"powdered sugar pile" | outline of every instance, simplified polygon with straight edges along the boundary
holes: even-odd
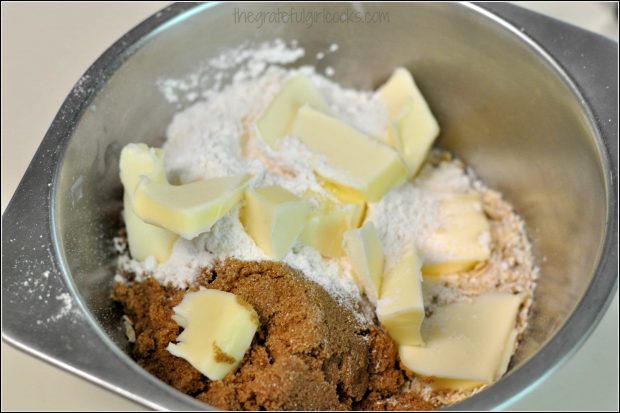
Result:
[[[179,102],[180,96],[191,93],[208,79],[225,79],[229,70],[234,67],[236,71],[229,85],[223,88],[218,81],[201,95],[204,99],[176,115],[167,131],[167,139],[164,145],[165,163],[169,181],[179,183],[220,176],[250,173],[254,176],[251,186],[280,185],[296,195],[313,194],[310,200],[317,205],[319,198],[333,198],[318,182],[313,169],[318,169],[327,176],[332,176],[338,172],[330,170],[323,159],[311,154],[297,138],[289,137],[281,140],[276,150],[266,146],[256,134],[254,121],[290,77],[302,74],[312,81],[329,104],[334,114],[362,131],[374,135],[381,134],[387,120],[387,111],[373,93],[347,90],[315,73],[313,68],[305,67],[294,70],[287,70],[273,63],[287,63],[303,55],[303,49],[285,47],[281,40],[260,45],[253,49],[246,47],[234,49],[208,62],[205,68],[181,81],[161,81],[158,86],[171,102]],[[161,282],[182,288],[191,283],[204,267],[212,265],[214,261],[231,257],[243,260],[263,260],[268,258],[245,231],[238,218],[239,206],[216,223],[211,230],[191,241],[179,238],[168,261],[159,265],[151,258],[139,263],[124,254],[119,261],[119,269],[135,274],[138,279],[152,275]],[[313,248],[297,244],[283,260],[319,284],[341,302],[359,302],[361,297],[345,259],[325,259]]]
[[[280,140],[276,149],[271,148],[258,137],[255,121],[287,80],[301,73],[313,83],[326,101],[333,115],[372,137],[381,136],[387,127],[388,111],[375,93],[344,88],[316,73],[312,67],[286,69],[274,63],[287,63],[303,55],[303,50],[295,46],[288,48],[281,40],[252,47],[239,47],[209,61],[197,72],[180,81],[161,81],[159,85],[163,94],[173,102],[178,102],[181,95],[193,94],[209,80],[212,86],[200,92],[203,99],[177,114],[169,126],[164,146],[165,164],[169,180],[175,184],[214,177],[249,173],[254,176],[250,186],[279,185],[299,196],[307,196],[316,205],[320,199],[334,198],[317,181],[315,170],[328,177],[338,174],[296,138],[292,136]],[[437,188],[471,190],[471,183],[462,169],[448,166],[426,169],[420,179],[393,189],[378,203],[369,207],[369,218],[379,230],[389,266],[399,256],[401,248],[408,242],[413,242],[423,250],[425,235],[437,227],[436,210]],[[251,261],[269,259],[246,232],[239,220],[239,206],[213,225],[211,230],[191,241],[179,238],[168,261],[159,265],[151,258],[139,263],[125,255],[120,258],[119,269],[136,274],[137,279],[151,275],[163,283],[182,288],[192,283],[202,269],[228,257]],[[327,259],[313,248],[297,243],[283,260],[323,287],[342,303],[358,303],[361,295],[346,259]],[[221,82],[228,77],[230,83],[223,88]]]

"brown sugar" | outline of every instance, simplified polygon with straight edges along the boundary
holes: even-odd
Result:
[[[388,409],[392,406],[385,399],[399,393],[405,382],[404,373],[399,369],[396,346],[383,330],[373,325],[361,324],[349,310],[339,304],[322,288],[280,262],[245,262],[229,259],[203,272],[192,289],[203,287],[231,292],[253,307],[259,317],[260,325],[251,347],[238,369],[219,381],[210,381],[183,359],[171,355],[165,348],[182,330],[171,318],[174,306],[182,300],[185,291],[162,285],[151,279],[115,286],[114,297],[124,308],[125,313],[133,323],[136,336],[133,354],[138,363],[161,380],[198,399],[222,409],[288,409],[311,410]],[[411,402],[403,400],[402,406],[429,408],[414,395],[409,394]]]

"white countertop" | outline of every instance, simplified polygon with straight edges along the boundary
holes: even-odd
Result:
[[[145,18],[164,7],[166,3],[27,3],[23,4],[1,3],[2,49],[2,120],[1,124],[2,150],[2,210],[4,210],[53,118],[74,83],[102,52],[128,30]],[[594,333],[577,354],[555,372],[542,384],[511,407],[516,410],[618,410],[618,297],[617,293],[613,303]],[[2,410],[145,410],[141,406],[18,351],[2,343]],[[530,3],[526,6],[613,37],[617,39],[617,23],[610,11],[612,3]]]

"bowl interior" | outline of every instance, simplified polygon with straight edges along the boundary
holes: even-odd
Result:
[[[78,119],[57,176],[55,225],[69,277],[81,299],[100,326],[123,351],[128,347],[120,326],[120,314],[109,298],[115,263],[111,240],[119,226],[122,188],[118,176],[119,150],[129,141],[160,145],[173,114],[186,104],[170,104],[156,87],[158,79],[181,78],[195,70],[204,60],[247,41],[259,42],[280,38],[288,42],[296,39],[307,55],[294,65],[315,64],[320,71],[331,65],[335,70],[334,80],[346,86],[372,90],[387,78],[395,66],[409,67],[443,128],[438,144],[470,163],[485,182],[503,193],[525,220],[541,271],[530,327],[512,365],[512,372],[522,368],[562,326],[584,294],[594,274],[605,232],[606,192],[601,156],[594,131],[583,107],[556,70],[537,51],[501,25],[466,6],[451,4],[358,4],[354,6],[331,4],[295,5],[297,11],[321,10],[388,13],[389,23],[304,23],[270,24],[235,22],[235,8],[239,12],[275,11],[279,5],[231,4],[200,6],[147,36],[125,56],[119,56],[111,76]],[[332,42],[339,45],[338,51],[316,62],[315,53],[328,49]]]

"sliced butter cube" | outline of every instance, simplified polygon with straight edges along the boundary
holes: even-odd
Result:
[[[124,205],[123,217],[125,222],[130,253],[134,259],[141,261],[152,255],[159,262],[165,262],[169,257],[178,235],[159,227],[145,223],[133,211],[131,196],[141,176],[145,175],[157,182],[166,182],[166,178],[163,157],[163,151],[159,148],[151,148],[144,144],[136,144],[132,143],[125,146],[121,152],[119,165],[121,181],[125,189],[123,201]]]
[[[387,82],[377,91],[387,105],[390,115],[390,119],[397,131],[396,138],[397,144],[396,146],[407,165],[410,177],[418,172],[439,132],[439,126],[431,111],[408,70],[403,68],[397,68]]]
[[[413,95],[413,88],[415,88],[415,84],[409,71],[406,68],[400,67],[395,69],[389,79],[378,90],[378,94],[383,100],[388,109],[389,117],[392,121],[397,121],[403,117],[409,110],[414,98]]]
[[[257,126],[262,138],[269,146],[274,147],[277,141],[285,136],[290,132],[291,126],[298,110],[301,106],[308,105],[318,110],[328,113],[329,107],[308,79],[301,75],[294,77],[287,81],[283,87],[257,121]]]
[[[384,253],[375,227],[372,222],[368,222],[359,229],[353,229],[344,233],[344,247],[358,284],[362,287],[368,298],[375,306],[381,291],[381,287],[384,265]]]
[[[438,214],[440,227],[424,241],[426,262],[422,268],[422,273],[427,276],[447,274],[469,270],[481,262],[488,260],[490,256],[490,230],[488,221],[483,211],[479,193],[471,194],[445,194],[440,203]]]
[[[324,170],[315,170],[323,179],[340,188],[342,192],[356,194],[351,198],[360,198],[366,201],[375,202],[381,199],[386,192],[406,179],[407,170],[396,151],[389,146],[365,135],[337,119],[324,114],[304,105],[298,112],[293,125],[293,135],[298,137],[311,151],[321,157],[334,173],[330,173]]]
[[[119,170],[120,168],[120,178],[124,188],[130,194],[132,194],[138,183],[140,176],[147,175],[154,181],[159,182],[166,182],[166,178],[164,166],[163,153],[162,148],[152,148],[142,143],[130,143],[123,148],[120,155]]]
[[[187,239],[191,240],[201,233],[208,231],[214,223],[223,216],[242,199],[244,191],[251,177],[250,175],[238,175],[240,176],[220,177],[197,181],[188,184],[175,186],[164,183],[155,182],[144,176],[140,179],[133,196],[133,208],[137,216],[145,222],[165,228]]]
[[[365,204],[346,204],[339,206],[326,209],[320,209],[311,214],[299,238],[301,242],[318,250],[323,256],[331,258],[344,256],[345,252],[343,246],[344,233],[350,229],[358,228],[363,218],[365,211]]]
[[[259,323],[258,315],[249,304],[233,294],[224,291],[203,289],[199,291],[186,293],[180,304],[173,308],[175,314],[171,317],[185,330],[176,338],[177,344],[170,343],[166,349],[173,355],[184,359],[211,380],[220,380],[238,367],[251,344]]]
[[[419,375],[444,379],[474,382],[472,385],[492,383],[501,377],[506,371],[516,341],[515,325],[523,296],[504,293],[488,293],[475,298],[472,303],[456,303],[436,308],[431,316],[426,319],[422,326],[422,334],[426,343],[426,347],[412,346],[399,346],[400,361],[409,369]],[[450,386],[450,381],[442,384]]]
[[[297,239],[305,224],[311,209],[311,205],[308,201],[303,200],[278,185],[247,190],[245,196],[245,204],[241,211],[241,221],[249,235],[253,238],[257,245],[273,258],[280,259],[284,257]]]
[[[167,261],[171,254],[174,244],[178,238],[177,234],[160,227],[146,223],[139,218],[134,212],[129,195],[125,192],[123,201],[124,205],[123,215],[127,232],[127,238],[131,255],[135,260],[144,261],[147,257],[152,256],[160,263]]]
[[[385,274],[382,282],[380,299],[377,306],[377,315],[380,321],[385,327],[390,337],[400,345],[423,345],[424,341],[420,331],[425,314],[422,293],[422,286],[421,261],[414,246],[410,246],[393,269]]]

